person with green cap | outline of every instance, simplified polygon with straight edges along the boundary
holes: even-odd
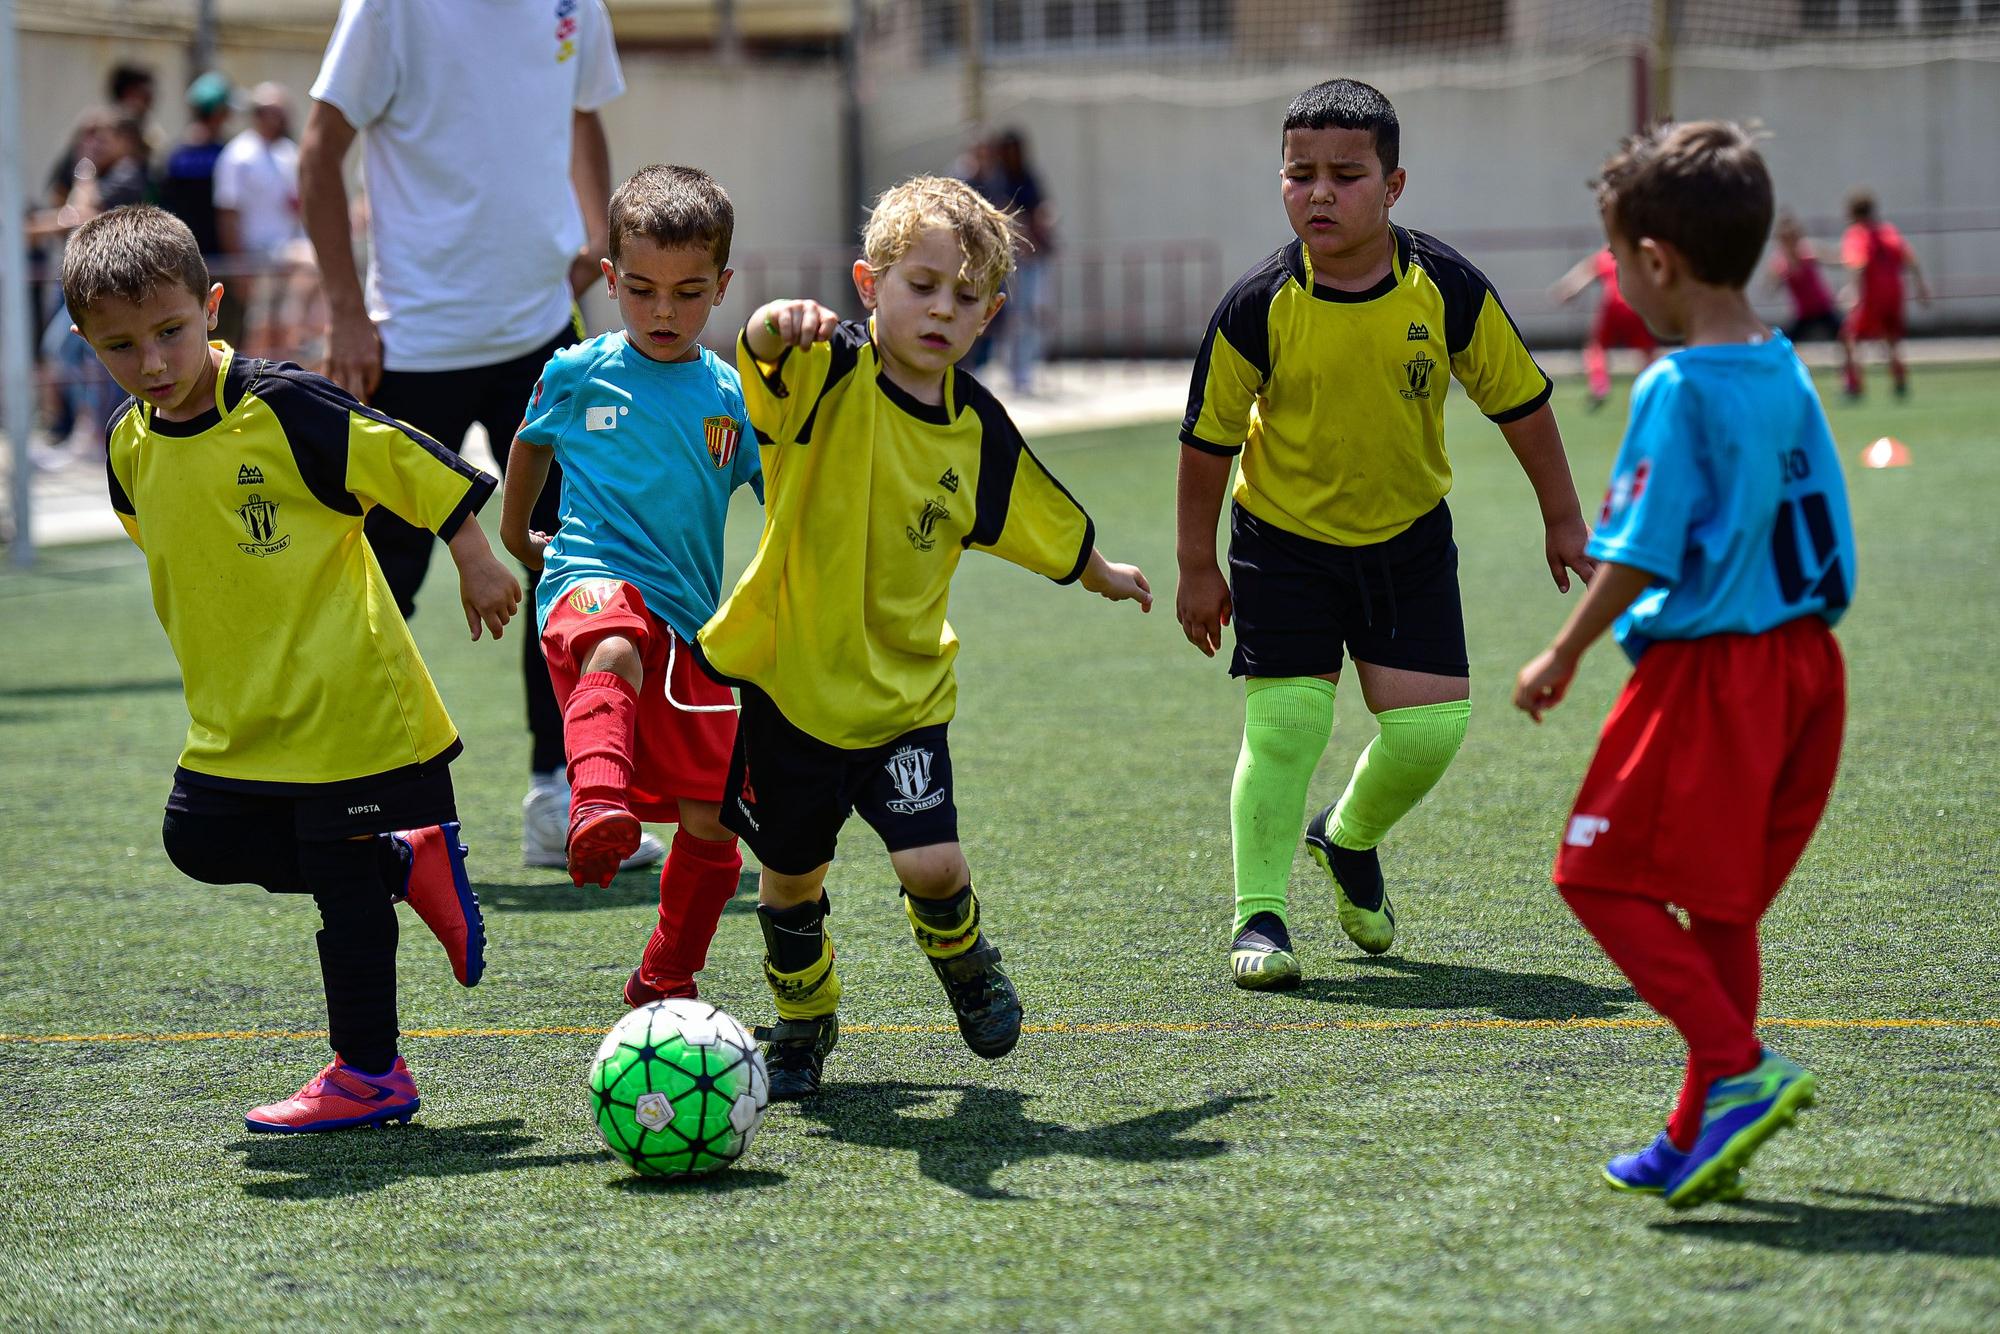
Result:
[[[180,142],[170,151],[158,190],[158,205],[185,222],[194,235],[205,262],[213,268],[224,253],[214,199],[216,165],[227,142],[226,129],[238,101],[234,87],[227,74],[211,69],[191,82],[185,94],[190,118]],[[214,336],[234,346],[241,342],[243,317],[242,302],[231,295],[227,284]]]

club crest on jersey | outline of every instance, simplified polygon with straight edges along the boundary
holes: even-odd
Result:
[[[1437,363],[1426,352],[1420,351],[1403,365],[1407,385],[1398,392],[1407,400],[1428,399],[1430,395],[1430,380]]]
[[[943,788],[932,789],[933,753],[930,749],[906,745],[895,752],[886,763],[885,768],[898,795],[885,804],[895,813],[909,815],[932,809],[944,801],[946,794]]]
[[[703,424],[706,444],[715,468],[719,471],[729,466],[737,452],[742,432],[742,424],[732,417],[723,415],[704,418]]]
[[[236,511],[251,541],[236,544],[244,553],[260,557],[274,555],[287,549],[290,543],[290,536],[277,534],[275,528],[275,515],[280,506],[254,492]]]
[[[917,551],[931,551],[935,546],[934,528],[938,522],[951,516],[941,497],[926,500],[915,525],[906,527],[906,534]]]

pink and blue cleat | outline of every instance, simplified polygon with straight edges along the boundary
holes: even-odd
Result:
[[[460,824],[455,822],[390,834],[402,857],[405,869],[403,889],[397,900],[407,902],[445,948],[457,981],[468,988],[477,984],[483,974],[485,934],[479,902],[469,883],[466,868],[467,847],[459,840]]]
[[[408,1122],[421,1106],[413,1077],[400,1055],[385,1075],[367,1075],[337,1058],[289,1099],[252,1109],[245,1117],[247,1129],[255,1133],[300,1134]]]

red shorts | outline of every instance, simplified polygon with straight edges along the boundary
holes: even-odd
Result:
[[[1649,328],[1633,308],[1622,301],[1601,304],[1589,336],[1589,341],[1606,348],[1631,348],[1648,355],[1654,351],[1656,342]]]
[[[1848,312],[1843,329],[1843,336],[1865,341],[1872,340],[1899,342],[1905,338],[1906,330],[1905,308],[1902,302],[1872,302],[1865,299]]]
[[[643,676],[634,742],[634,777],[628,805],[643,822],[677,822],[679,799],[720,803],[738,724],[731,691],[705,674],[688,645],[646,608],[641,591],[626,582],[590,579],[571,587],[552,607],[540,640],[557,700],[565,708],[592,647],[607,634],[616,633],[632,639],[640,652]],[[690,711],[683,705],[718,711]]]
[[[1760,635],[1729,634],[1684,641],[1659,641],[1648,648],[1606,721],[1555,861],[1553,879],[1560,887],[1628,892],[1672,902],[1694,915],[1738,923],[1755,923],[1776,896],[1815,829],[1830,794],[1838,762],[1845,712],[1844,664],[1837,643],[1823,620],[1810,615]]]

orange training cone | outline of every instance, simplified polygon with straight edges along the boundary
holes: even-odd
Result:
[[[1862,451],[1861,458],[1863,466],[1874,469],[1905,467],[1912,465],[1912,457],[1908,447],[1896,438],[1885,436],[1876,440]]]

